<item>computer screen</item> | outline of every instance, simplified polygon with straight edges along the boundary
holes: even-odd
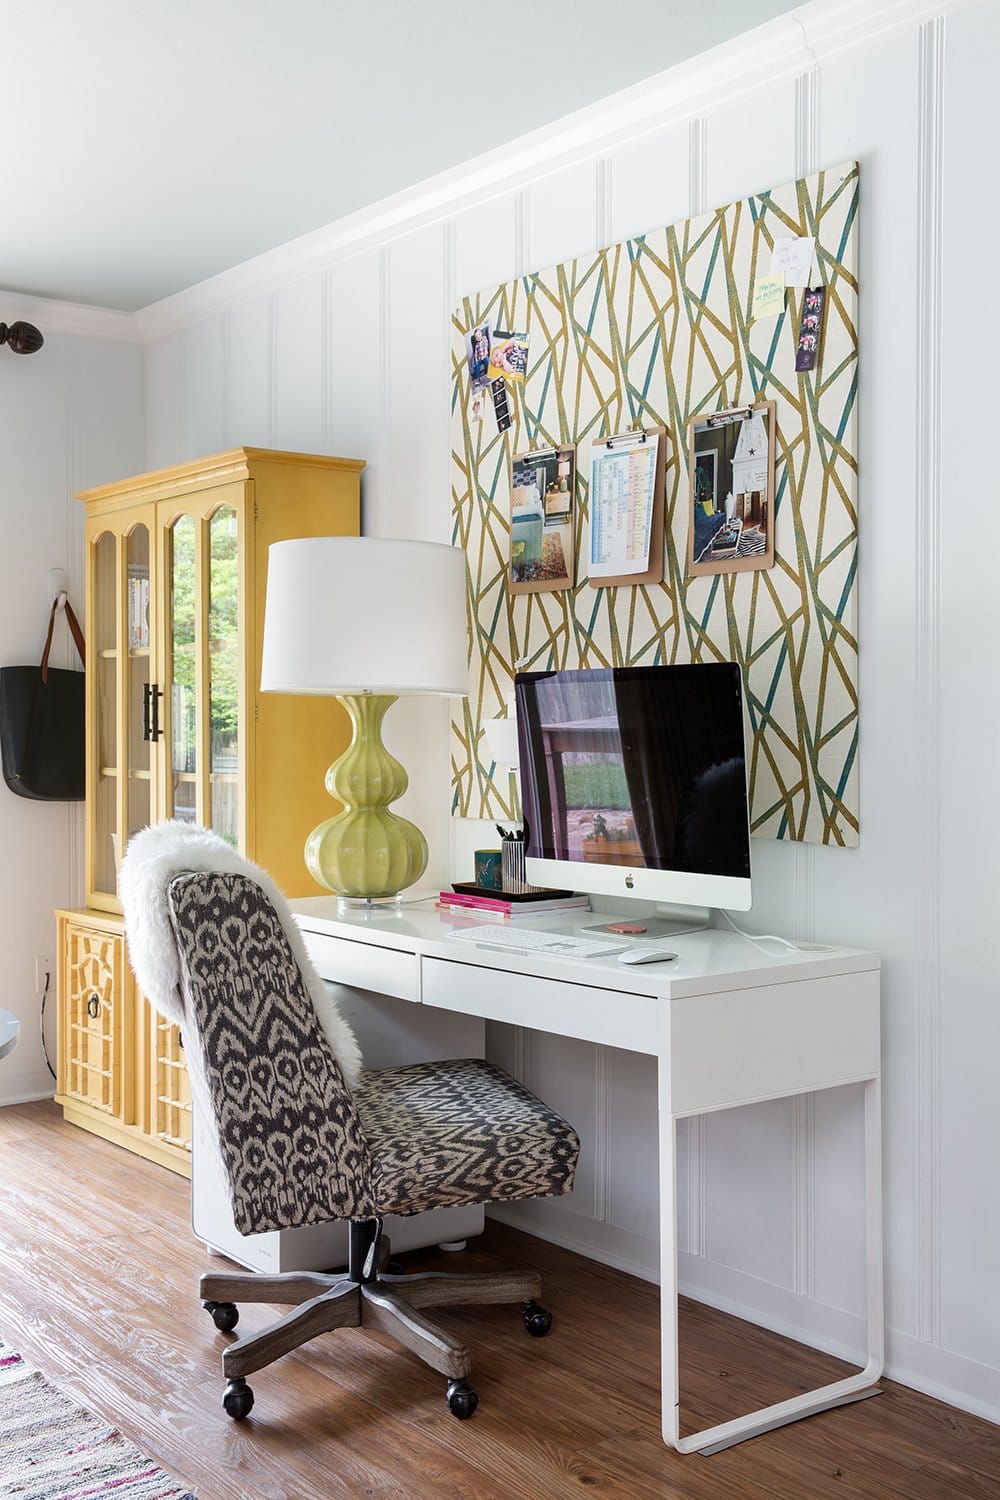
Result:
[[[589,893],[746,910],[750,905],[750,846],[741,672],[735,663],[518,673],[515,684],[522,805],[526,831],[527,877],[532,883],[566,886]]]

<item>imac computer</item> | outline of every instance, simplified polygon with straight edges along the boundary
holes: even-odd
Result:
[[[751,905],[750,840],[741,673],[737,663],[715,663],[520,673],[515,682],[519,764],[526,845],[526,877],[532,884],[568,887],[597,896],[630,898],[669,904],[671,918],[641,919],[651,932],[675,932],[706,924],[711,906],[746,911]]]

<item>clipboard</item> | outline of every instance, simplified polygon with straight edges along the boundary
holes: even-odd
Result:
[[[596,439],[592,445],[590,510],[591,538],[595,521],[595,500],[593,480],[593,465],[602,457],[625,451],[640,444],[651,443],[655,445],[654,480],[650,526],[648,565],[643,571],[631,572],[613,576],[588,577],[589,587],[598,588],[639,585],[662,582],[664,574],[664,531],[665,485],[664,448],[666,428],[662,425],[644,429],[638,429]],[[591,541],[588,537],[588,575],[591,555]]]

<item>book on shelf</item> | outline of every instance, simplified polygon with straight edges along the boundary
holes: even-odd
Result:
[[[590,899],[586,894],[565,896],[551,899],[534,900],[527,904],[519,901],[506,899],[501,895],[469,895],[452,891],[441,891],[437,905],[442,909],[458,914],[474,914],[481,919],[490,917],[520,919],[542,914],[564,911],[590,910]]]

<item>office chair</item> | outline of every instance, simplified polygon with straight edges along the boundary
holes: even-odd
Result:
[[[274,1325],[231,1344],[223,1354],[225,1410],[236,1420],[248,1416],[255,1399],[246,1377],[319,1334],[342,1328],[368,1327],[389,1334],[447,1379],[446,1404],[458,1418],[470,1417],[478,1405],[467,1348],[423,1315],[424,1307],[519,1302],[526,1331],[537,1337],[549,1332],[552,1315],[538,1304],[540,1277],[532,1271],[490,1275],[388,1275],[382,1218],[439,1208],[569,1193],[580,1149],[575,1130],[517,1082],[484,1060],[466,1059],[362,1071],[352,1092],[321,1024],[280,913],[261,884],[242,872],[201,870],[172,876],[165,889],[178,960],[186,1048],[197,1100],[207,1100],[228,1178],[236,1227],[244,1235],[341,1219],[349,1220],[349,1262],[344,1274],[207,1272],[199,1284],[204,1305],[221,1331],[236,1328],[239,1301],[291,1304],[294,1309]],[[152,908],[126,896],[126,924],[141,929]]]

